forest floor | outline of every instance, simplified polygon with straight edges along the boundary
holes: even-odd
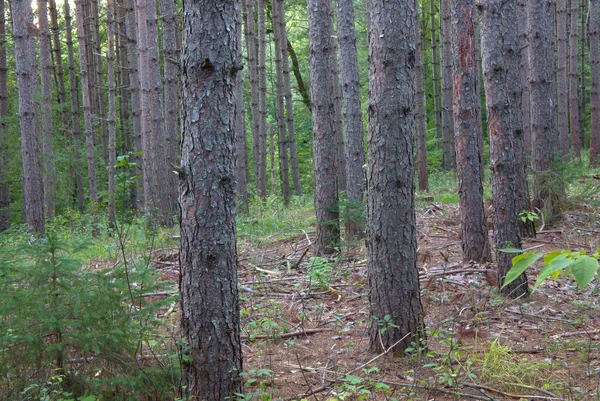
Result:
[[[258,242],[242,238],[238,242],[244,366],[246,383],[244,399],[333,400],[446,400],[457,399],[502,400],[600,400],[600,304],[598,280],[581,292],[572,280],[562,277],[556,282],[548,280],[529,298],[516,300],[504,298],[497,289],[493,264],[463,263],[461,259],[458,210],[456,205],[430,203],[418,210],[418,261],[422,288],[421,295],[427,329],[427,349],[418,345],[404,358],[369,353],[367,265],[364,246],[360,242],[348,243],[333,260],[314,258],[314,232],[302,232],[296,235],[274,237]],[[525,240],[522,247],[542,252],[558,249],[585,250],[592,253],[600,246],[600,217],[598,209],[580,205],[565,212],[558,223],[539,231],[536,238]],[[156,267],[163,270],[163,276],[176,283],[178,275],[176,263],[158,263]],[[531,286],[535,281],[539,267],[533,266],[528,275]],[[162,260],[177,261],[176,255],[162,255]]]

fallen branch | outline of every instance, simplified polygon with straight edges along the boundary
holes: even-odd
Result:
[[[509,393],[496,389],[487,386],[468,383],[461,383],[463,386],[483,390],[493,392],[501,395],[507,397],[518,399],[524,399],[531,400],[535,399],[548,400],[563,400],[557,396],[553,394],[549,397],[548,395],[543,396],[531,395],[527,395],[513,394]],[[537,390],[542,390],[535,388],[531,388]]]
[[[309,335],[318,333],[323,332],[332,331],[336,331],[336,329],[328,328],[321,328],[319,329],[310,329],[295,331],[296,332],[284,333],[276,337],[279,338],[286,338],[295,337],[303,335]],[[252,338],[252,340],[270,339],[275,337],[272,335],[259,335]],[[250,340],[250,337],[246,336],[242,336],[242,340]]]
[[[583,331],[571,332],[553,335],[552,338],[555,339],[567,337],[570,337],[582,335],[587,335],[600,334],[600,329],[596,329],[596,330],[587,331]]]
[[[405,383],[386,381],[380,381],[380,383],[401,387],[407,387],[420,389],[429,391],[433,391],[445,394],[450,394],[450,395],[463,397],[487,401],[498,401],[492,397],[486,396],[481,396],[455,391],[447,390],[435,387],[433,387],[411,383]]]

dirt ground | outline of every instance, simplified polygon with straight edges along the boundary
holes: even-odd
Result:
[[[246,373],[246,399],[330,400],[443,400],[466,399],[493,400],[600,400],[600,313],[597,280],[581,292],[572,280],[562,277],[556,282],[548,280],[529,298],[518,300],[505,299],[497,290],[493,264],[462,263],[461,257],[457,206],[431,204],[417,212],[418,234],[418,255],[422,290],[421,294],[428,334],[427,349],[417,346],[404,358],[369,353],[368,338],[367,266],[364,246],[360,243],[348,244],[334,260],[320,262],[316,272],[309,267],[313,252],[314,233],[304,233],[288,238],[265,241],[259,246],[241,239],[238,243],[244,365]],[[524,240],[523,248],[542,252],[558,249],[585,250],[593,253],[600,245],[600,221],[597,210],[581,207],[565,213],[556,225],[541,230],[534,239]],[[528,275],[531,286],[535,281],[539,266],[533,266]]]

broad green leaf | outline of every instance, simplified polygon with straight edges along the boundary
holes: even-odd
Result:
[[[572,265],[572,272],[575,279],[581,291],[592,281],[598,270],[599,265],[598,260],[586,255],[583,255],[574,261]]]
[[[533,253],[529,252],[524,254],[514,257],[512,261],[513,267],[507,272],[502,288],[503,288],[519,277],[525,270],[544,255],[540,253]]]
[[[552,275],[556,279],[560,273],[568,266],[574,262],[574,259],[567,258],[567,254],[564,254],[554,259],[549,263],[544,266],[541,270],[532,291],[533,293],[538,288],[545,279]]]
[[[571,252],[568,250],[555,250],[550,252],[544,256],[544,265],[548,264],[556,258],[560,256],[565,257],[569,256]]]

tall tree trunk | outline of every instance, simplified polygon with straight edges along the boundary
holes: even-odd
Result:
[[[57,8],[55,0],[48,0],[48,9],[50,17],[50,26],[52,41],[52,46],[54,57],[54,66],[53,66],[57,82],[58,96],[58,101],[61,108],[61,122],[63,125],[61,131],[66,133],[69,123],[68,111],[66,105],[67,100],[62,59],[62,51],[60,39],[60,32],[58,24],[58,17]]]
[[[269,146],[270,156],[269,160],[270,164],[270,177],[271,195],[275,196],[277,191],[276,173],[275,156],[275,128],[273,125],[269,125]]]
[[[573,153],[576,157],[580,157],[581,149],[582,145],[579,134],[580,130],[579,101],[579,86],[578,82],[579,78],[578,49],[579,27],[579,0],[570,0],[570,14],[569,69],[569,101],[570,133],[571,145]]]
[[[428,191],[428,180],[426,122],[426,113],[425,94],[423,78],[423,74],[421,33],[419,29],[416,29],[415,44],[416,44],[415,53],[415,85],[416,107],[415,115],[416,121],[417,143],[418,184],[419,191]],[[445,110],[442,110],[442,121],[444,121],[444,116]],[[418,11],[418,2],[415,1],[417,9]],[[420,24],[418,22],[416,27],[419,28]],[[447,134],[443,131],[443,136]],[[441,81],[444,83],[443,76]]]
[[[140,91],[140,102],[142,106],[142,126],[144,153],[144,185],[150,185],[145,191],[146,205],[150,212],[156,215],[157,221],[166,226],[171,226],[173,222],[175,199],[176,194],[168,189],[174,187],[173,181],[175,177],[171,172],[172,168],[168,163],[170,159],[166,156],[172,154],[171,148],[176,146],[177,132],[165,132],[163,113],[163,95],[158,48],[158,33],[155,3],[149,0],[137,0],[139,65]]]
[[[288,145],[285,120],[284,78],[283,74],[282,47],[280,30],[281,28],[279,23],[281,10],[279,9],[280,1],[274,0],[272,3],[272,21],[274,33],[275,55],[276,83],[276,112],[278,132],[278,138],[279,160],[281,186],[284,204],[289,206],[290,191],[288,153],[287,155]]]
[[[506,274],[512,266],[512,254],[500,251],[508,247],[520,249],[521,245],[519,222],[518,175],[523,173],[520,162],[517,158],[516,148],[521,146],[522,127],[520,106],[521,96],[519,65],[520,61],[517,16],[517,0],[490,0],[483,5],[481,33],[482,37],[482,53],[489,139],[490,143],[490,158],[492,185],[494,235],[499,287],[503,284]],[[528,294],[527,278],[524,274],[501,291],[512,297],[519,297]]]
[[[234,159],[236,186],[237,201],[237,208],[240,213],[249,213],[249,203],[247,186],[248,184],[248,174],[246,132],[243,96],[243,76],[241,72],[238,76],[238,82],[236,87],[235,102],[236,107],[235,112],[235,128]],[[241,47],[241,29],[238,41]]]
[[[7,66],[6,43],[6,30],[5,9],[4,0],[0,4],[0,232],[7,230],[10,225],[9,213],[10,201],[10,192],[8,180],[8,160],[9,156],[8,149],[8,124],[6,120],[9,113],[7,81],[8,70]]]
[[[453,80],[454,118],[457,182],[459,193],[459,200],[461,223],[461,241],[464,260],[472,260],[480,263],[490,261],[491,257],[483,202],[482,167],[479,148],[482,135],[477,115],[478,111],[477,105],[479,95],[476,82],[479,78],[479,69],[475,61],[475,40],[476,24],[473,0],[453,0],[452,11],[453,39],[452,43],[454,72]]]
[[[540,209],[551,213],[550,217],[560,210],[559,198],[562,191],[560,182],[552,174],[552,169],[559,151],[558,145],[559,141],[556,123],[556,92],[554,76],[553,26],[552,22],[553,8],[553,0],[541,0],[537,2],[528,2],[528,28],[530,44],[530,57],[531,109],[536,111],[531,115],[532,129],[532,165],[534,172],[534,206]]]
[[[334,125],[333,127],[336,139],[336,151],[338,183],[338,191],[346,191],[347,184],[346,173],[346,158],[345,149],[344,130],[342,118],[342,97],[341,93],[339,72],[338,59],[337,57],[338,53],[337,39],[335,34],[330,38],[331,42],[331,48],[335,55],[333,64],[331,66],[331,70],[333,86],[333,90],[332,94],[334,105]],[[334,20],[332,14],[332,25]]]
[[[90,87],[89,79],[88,62],[87,58],[88,54],[87,44],[85,38],[83,10],[82,9],[82,0],[75,2],[76,8],[76,17],[79,47],[80,71],[84,120],[84,124],[86,143],[86,153],[88,172],[88,181],[90,197],[90,211],[93,217],[95,226],[98,203],[96,180],[95,162],[94,135],[91,104],[91,95],[90,91],[85,89]]]
[[[336,62],[336,55],[334,50],[331,46],[331,39],[334,35],[332,22],[333,14],[331,0],[308,0],[311,91],[313,138],[314,194],[317,225],[316,254],[321,255],[333,254],[340,238],[339,224],[337,168],[336,158],[337,146],[334,127],[335,121],[335,105],[332,96],[334,92],[336,83],[332,81],[332,64]]]
[[[431,33],[432,62],[433,68],[433,88],[434,110],[435,134],[436,138],[442,138],[441,121],[442,116],[441,113],[439,89],[440,74],[439,70],[438,40],[436,32],[435,4],[434,0],[430,0],[430,11]]]
[[[68,59],[68,67],[71,107],[71,124],[73,143],[73,154],[74,158],[73,162],[74,168],[76,193],[78,210],[83,213],[85,209],[85,197],[83,179],[81,171],[82,167],[81,154],[81,139],[80,116],[78,83],[76,74],[72,35],[72,21],[69,0],[65,0],[64,3],[65,28]]]
[[[125,22],[127,35],[128,61],[128,66],[130,86],[131,104],[132,134],[134,139],[135,161],[136,166],[134,175],[138,177],[136,184],[132,188],[132,206],[133,210],[137,210],[147,203],[144,198],[144,159],[143,154],[142,121],[142,111],[140,91],[139,60],[137,46],[137,14],[135,6],[135,0],[124,0],[126,9]]]
[[[452,49],[451,40],[452,30],[450,4],[450,0],[441,0],[440,3],[442,47],[442,141],[443,156],[442,163],[442,169],[446,171],[450,171],[454,169],[455,165],[454,136],[453,106],[452,69]]]
[[[267,127],[267,120],[266,97],[267,93],[266,80],[266,38],[265,15],[265,7],[264,0],[257,0],[258,27],[258,50],[257,55],[258,77],[259,101],[258,106],[259,116],[258,150],[259,176],[257,180],[258,190],[258,196],[262,199],[266,199],[266,149]]]
[[[414,192],[413,136],[415,111],[414,90],[414,58],[417,15],[416,2],[412,0],[389,2],[381,0],[370,0],[368,4],[369,16],[369,56],[368,161],[367,253],[369,272],[369,298],[371,322],[370,329],[370,350],[378,353],[393,347],[394,355],[401,356],[407,347],[425,340],[419,278],[416,263],[416,226]]]
[[[99,134],[102,142],[103,158],[104,164],[108,165],[109,161],[108,156],[108,137],[106,113],[105,95],[103,71],[103,64],[101,48],[100,25],[100,16],[98,0],[91,0],[90,18],[91,32],[92,37],[91,60],[93,59],[92,68],[89,73],[94,75],[94,93],[96,97],[95,106],[95,113],[98,117],[100,124],[100,129]]]
[[[288,137],[294,194],[297,196],[301,196],[301,189],[299,168],[296,144],[296,136],[294,122],[293,100],[292,95],[290,79],[290,70],[288,56],[287,37],[285,21],[285,9],[283,0],[274,0],[278,2],[279,12],[279,18],[277,23],[281,46],[283,75],[284,83],[284,90],[286,109],[286,116]]]
[[[108,204],[107,206],[109,223],[114,226],[116,222],[115,198],[116,188],[116,110],[115,104],[116,96],[115,73],[115,56],[114,43],[115,33],[114,10],[113,0],[107,0],[107,67],[108,89]]]
[[[42,135],[42,149],[45,216],[48,220],[54,218],[55,208],[55,179],[56,173],[54,163],[54,158],[53,143],[54,139],[52,111],[52,67],[51,56],[52,52],[48,22],[48,17],[47,0],[37,0],[38,16],[38,34],[39,38],[41,89],[41,103],[40,112]]]
[[[166,155],[167,181],[170,186],[167,190],[176,195],[177,187],[177,183],[174,174],[170,174],[171,166],[176,165],[178,161],[179,125],[179,57],[178,40],[179,30],[178,17],[175,0],[161,0],[162,26],[163,67],[164,73],[164,135],[167,142],[166,147]],[[178,201],[176,196],[169,196],[170,203],[169,210],[173,213],[177,211],[177,205]]]
[[[21,135],[21,148],[23,168],[23,214],[24,222],[34,231],[39,234],[44,234],[45,230],[43,183],[39,156],[39,133],[35,97],[37,90],[36,55],[35,39],[34,34],[36,30],[33,23],[33,16],[30,2],[25,0],[10,0],[10,7],[12,23],[12,29],[15,57],[17,82],[19,98],[19,119]]]
[[[242,390],[242,361],[236,263],[234,158],[235,99],[237,76],[242,70],[241,49],[238,32],[240,28],[239,1],[201,0],[183,3],[183,24],[182,69],[183,74],[181,164],[180,184],[181,230],[180,260],[181,328],[191,360],[182,365],[182,390],[186,399],[197,399],[207,401],[219,401],[235,398]]]
[[[567,0],[558,0],[556,8],[556,25],[557,29],[556,34],[557,38],[556,47],[557,71],[558,101],[557,107],[558,111],[557,117],[558,119],[559,145],[561,156],[566,156],[569,152],[569,134],[568,103],[567,60]]]
[[[582,0],[580,9],[581,11],[581,32],[580,36],[581,40],[580,67],[579,81],[580,85],[579,98],[579,122],[578,131],[579,139],[578,139],[582,149],[585,145],[585,136],[584,134],[585,130],[586,102],[587,98],[585,66],[586,66],[586,44],[588,20],[587,19],[589,13],[587,9],[588,0]]]
[[[346,191],[349,202],[349,208],[345,224],[346,235],[350,238],[359,236],[363,233],[356,215],[362,214],[364,194],[366,189],[366,184],[364,168],[365,160],[363,132],[362,111],[357,56],[353,0],[337,0],[337,33],[339,45],[341,78],[343,99],[343,111],[345,124],[346,144]]]
[[[599,156],[600,152],[600,62],[599,39],[599,31],[598,14],[599,4],[598,0],[590,0],[589,7],[590,16],[589,21],[588,35],[590,47],[589,55],[590,59],[590,98],[591,118],[590,141],[590,166],[596,166],[600,165],[600,160]]]
[[[304,83],[300,70],[298,59],[294,49],[290,41],[287,39],[287,47],[290,58],[292,62],[292,70],[294,74],[298,86],[298,90],[302,98],[303,102],[309,111],[312,112],[312,105],[309,92]]]
[[[519,68],[520,74],[520,81],[522,85],[521,110],[522,115],[523,137],[523,153],[526,166],[530,166],[531,150],[531,119],[530,96],[529,67],[529,41],[527,27],[527,0],[518,0],[518,11],[517,15],[518,21],[519,45],[520,53],[520,64]]]

